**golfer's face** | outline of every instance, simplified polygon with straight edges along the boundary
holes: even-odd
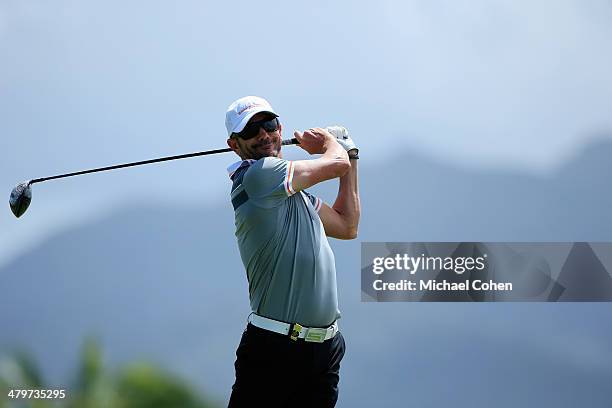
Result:
[[[276,131],[271,132],[267,132],[263,127],[259,127],[257,136],[245,141],[237,137],[237,143],[240,148],[242,158],[248,158],[257,160],[264,157],[280,157],[281,144],[282,140],[282,129],[280,125]],[[266,119],[270,117],[270,114],[262,112],[255,115],[250,119],[249,123]]]

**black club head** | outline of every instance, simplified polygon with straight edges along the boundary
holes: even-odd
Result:
[[[15,187],[12,191],[10,197],[9,202],[11,210],[16,217],[18,218],[25,213],[29,206],[31,202],[32,196],[32,191],[29,182],[22,182]]]

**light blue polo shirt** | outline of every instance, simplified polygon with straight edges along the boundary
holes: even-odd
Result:
[[[233,183],[231,197],[235,212],[236,236],[242,260],[246,270],[252,311],[262,316],[289,323],[297,323],[309,327],[327,327],[341,316],[338,308],[335,260],[318,213],[322,203],[320,199],[304,191],[296,192],[293,187],[293,162],[273,157],[267,157],[256,161],[246,160],[236,163],[228,168]]]

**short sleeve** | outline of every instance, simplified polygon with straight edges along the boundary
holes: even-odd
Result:
[[[313,195],[304,190],[300,193],[304,194],[305,198],[310,202],[315,210],[315,211],[319,212],[323,203],[323,202],[320,198]]]
[[[266,206],[274,206],[279,204],[283,200],[295,193],[292,185],[293,173],[293,162],[278,158],[272,157],[267,157],[257,161],[251,165],[245,174],[242,183],[250,199],[258,201]]]

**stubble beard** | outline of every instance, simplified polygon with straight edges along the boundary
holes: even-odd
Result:
[[[251,159],[258,160],[265,157],[280,157],[281,145],[282,145],[280,137],[276,137],[268,142],[258,143],[244,150],[247,157],[243,157],[243,159]],[[273,149],[269,150],[268,149],[262,150],[260,148],[267,145],[269,143],[273,145]]]

